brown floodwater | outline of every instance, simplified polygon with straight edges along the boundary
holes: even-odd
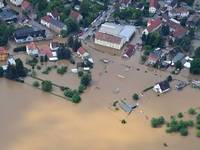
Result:
[[[62,99],[43,92],[28,85],[14,82],[4,79],[0,79],[0,93],[1,97],[0,102],[0,117],[1,121],[0,132],[0,149],[3,150],[68,150],[81,150],[85,149],[90,150],[108,150],[112,149],[121,150],[162,150],[166,149],[171,150],[198,150],[200,146],[199,138],[196,138],[196,129],[189,129],[190,133],[188,137],[182,137],[178,134],[166,134],[164,127],[159,129],[151,129],[149,118],[162,115],[167,118],[180,112],[185,112],[191,107],[200,107],[200,91],[189,87],[186,88],[182,91],[176,92],[172,86],[172,91],[158,97],[153,91],[146,92],[139,102],[139,107],[132,114],[128,116],[122,111],[113,112],[110,107],[114,101],[125,98],[131,102],[132,93],[139,92],[155,83],[165,79],[170,73],[158,71],[143,66],[138,63],[138,53],[128,61],[122,59],[116,56],[112,56],[89,50],[94,58],[95,64],[92,74],[93,78],[92,86],[83,94],[81,103],[76,105]],[[63,76],[58,76],[54,70],[48,75],[38,74],[46,79],[50,79],[57,83],[66,83],[68,85],[76,87],[79,81],[77,76],[69,73]],[[112,62],[107,65],[103,64],[100,59],[107,58]],[[174,77],[178,79],[186,80],[188,78],[185,74]],[[126,119],[128,124],[121,124],[121,119]],[[164,147],[162,143],[168,143],[168,148]],[[117,87],[119,89],[119,93],[114,92]],[[118,78],[119,74],[126,78]]]

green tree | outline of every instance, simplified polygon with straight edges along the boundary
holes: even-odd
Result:
[[[90,85],[92,78],[90,73],[88,73],[84,74],[81,78],[81,85],[87,86],[86,87]]]
[[[156,118],[152,118],[151,121],[151,126],[154,128],[156,128],[164,124],[165,124],[165,120],[164,117],[160,116],[162,117]]]
[[[178,69],[180,69],[180,71],[183,67],[182,63],[180,62],[182,61],[177,61],[175,64],[175,68]]]
[[[189,114],[191,115],[195,115],[197,113],[195,109],[194,108],[190,108],[188,111]]]
[[[78,103],[82,100],[81,99],[79,92],[74,92],[72,98],[72,102],[74,103]]]
[[[34,87],[39,87],[40,85],[41,84],[37,81],[34,81],[33,84]]]
[[[78,31],[79,30],[79,26],[77,22],[73,19],[72,18],[68,18],[63,22],[66,24],[67,28],[67,32],[68,34],[74,32]]]
[[[165,36],[169,35],[170,31],[169,26],[167,25],[163,25],[161,29],[161,33],[164,37]]]
[[[194,59],[191,63],[190,73],[197,75],[200,74],[200,58],[194,58]]]
[[[132,97],[132,99],[137,101],[138,99],[139,101],[139,95],[136,93],[134,93]]]
[[[51,92],[53,87],[52,88],[52,84],[51,81],[50,81],[44,80],[46,81],[42,81],[42,90],[46,92]]]
[[[0,67],[0,77],[3,77],[4,75],[4,71],[2,67]]]
[[[14,65],[8,64],[7,69],[5,73],[6,78],[13,80],[17,78],[18,78],[17,71],[16,72],[16,67]]]
[[[16,68],[17,74],[19,77],[25,77],[26,76],[26,72],[22,61],[21,62],[21,58],[20,60],[19,58],[15,60],[16,64]]]
[[[74,40],[73,36],[70,35],[68,39],[68,46],[72,48],[73,46]]]
[[[200,47],[198,47],[195,51],[194,57],[196,58],[200,58]]]

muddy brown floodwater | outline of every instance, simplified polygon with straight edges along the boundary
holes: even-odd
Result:
[[[25,84],[18,83],[4,79],[0,79],[0,118],[1,122],[0,127],[0,149],[3,150],[90,150],[108,150],[112,149],[121,150],[162,150],[166,149],[171,150],[198,150],[200,146],[199,140],[196,136],[195,129],[189,129],[190,135],[187,137],[182,137],[178,134],[166,134],[164,128],[156,129],[151,129],[149,118],[162,115],[167,118],[179,112],[187,111],[189,107],[195,107],[200,106],[200,91],[187,87],[182,91],[178,92],[174,90],[164,95],[158,97],[152,91],[146,92],[139,102],[139,107],[129,117],[120,110],[116,112],[111,111],[109,108],[113,101],[125,98],[130,101],[133,93],[142,91],[142,90],[167,77],[168,73],[164,72],[151,70],[144,66],[138,64],[138,53],[128,61],[122,60],[121,58],[104,54],[90,50],[95,62],[93,73],[93,79],[92,86],[83,94],[81,103],[76,105],[54,96],[50,95]],[[112,60],[106,67],[99,60],[105,58]],[[121,124],[121,119],[126,119],[128,124]],[[187,79],[181,75],[175,77],[179,79]],[[124,75],[124,79],[118,77],[118,74]],[[119,93],[113,92],[117,88],[119,89]],[[63,78],[53,80],[60,82]],[[72,78],[71,84],[77,80]],[[130,66],[129,70],[126,65]],[[53,73],[50,78],[54,77]],[[140,68],[139,72],[136,68]],[[166,143],[169,147],[165,147]]]

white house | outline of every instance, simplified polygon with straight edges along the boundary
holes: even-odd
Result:
[[[28,55],[33,56],[38,56],[39,52],[39,49],[34,42],[32,42],[26,45],[26,51]]]
[[[157,84],[153,87],[153,90],[157,93],[163,94],[164,93],[169,91],[170,90],[170,86],[168,81],[164,80],[166,81],[163,81]]]
[[[20,6],[22,4],[23,0],[10,0],[11,3],[17,6]]]

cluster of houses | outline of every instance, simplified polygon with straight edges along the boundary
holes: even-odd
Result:
[[[163,68],[168,68],[170,66],[176,66],[174,65],[178,62],[181,62],[182,66],[188,69],[190,68],[191,64],[190,64],[193,59],[183,53],[176,48],[173,48],[169,50],[158,48],[156,48],[153,52],[152,51],[148,57],[146,64],[150,66],[158,65],[162,67]]]
[[[58,60],[57,54],[57,50],[61,47],[63,46],[63,44],[58,42],[52,42],[47,46],[41,47],[41,48],[36,45],[36,43],[32,42],[26,45],[26,50],[27,54],[33,57],[39,57],[37,56],[42,57],[40,56],[44,57],[47,56],[49,60],[49,61],[53,61],[53,62]]]

